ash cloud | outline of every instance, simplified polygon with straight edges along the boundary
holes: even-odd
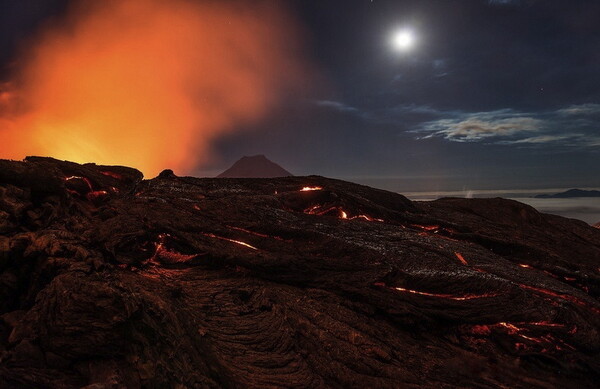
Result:
[[[80,162],[133,165],[151,176],[167,167],[186,173],[211,159],[211,141],[264,118],[284,96],[302,94],[311,80],[311,67],[301,58],[300,35],[291,17],[275,2],[253,2],[251,6],[235,2],[203,2],[188,0],[134,0],[122,1],[110,0],[99,2],[75,2],[67,16],[41,32],[20,55],[18,71],[10,82],[0,85],[0,157],[18,159],[28,155],[44,155]]]

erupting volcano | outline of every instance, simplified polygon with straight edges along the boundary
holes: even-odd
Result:
[[[13,79],[0,85],[0,158],[21,159],[28,155],[49,155],[78,162],[115,163],[136,166],[149,176],[156,176],[166,165],[178,172],[188,173],[212,158],[211,142],[259,120],[272,111],[287,93],[302,94],[311,72],[299,54],[300,40],[292,19],[278,3],[260,1],[252,3],[180,0],[108,0],[104,1],[74,1],[68,15],[46,25],[24,48],[13,66]]]
[[[600,231],[581,222],[541,213],[521,203],[499,199],[444,199],[427,203],[411,202],[402,195],[318,176],[263,179],[233,179],[179,177],[168,171],[147,181],[138,170],[116,166],[82,165],[38,157],[21,162],[0,160],[0,386],[64,388],[93,387],[396,387],[591,388],[600,380],[600,243]]]

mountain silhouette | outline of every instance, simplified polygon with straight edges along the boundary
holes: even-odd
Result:
[[[570,198],[591,197],[600,197],[600,191],[594,190],[570,189],[564,192],[553,194],[542,194],[534,196],[536,198]]]
[[[245,156],[236,162],[228,169],[216,177],[218,178],[269,178],[293,176],[292,174],[277,164],[269,160],[263,155],[258,155],[254,156]]]

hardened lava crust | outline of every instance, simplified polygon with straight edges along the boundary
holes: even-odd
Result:
[[[319,388],[592,388],[600,381],[600,230],[575,220],[540,213],[527,205],[503,199],[443,199],[431,202],[413,202],[398,194],[317,176],[262,179],[245,179],[177,177],[168,169],[152,180],[143,180],[141,173],[132,168],[73,163],[31,156],[23,161],[0,160],[0,387],[5,388]]]

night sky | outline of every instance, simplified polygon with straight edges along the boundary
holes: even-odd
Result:
[[[308,93],[282,98],[279,107],[258,123],[220,138],[214,144],[216,160],[197,169],[196,175],[215,175],[244,155],[264,154],[294,174],[316,174],[346,179],[398,191],[529,188],[600,187],[598,164],[600,160],[600,28],[600,2],[583,0],[298,0],[288,2],[289,10],[302,29],[303,54],[314,70],[315,82]],[[65,1],[3,0],[0,9],[0,57],[5,75],[17,47],[37,26],[64,10]],[[414,38],[413,46],[401,51],[392,44],[392,36],[399,30],[411,31]]]

